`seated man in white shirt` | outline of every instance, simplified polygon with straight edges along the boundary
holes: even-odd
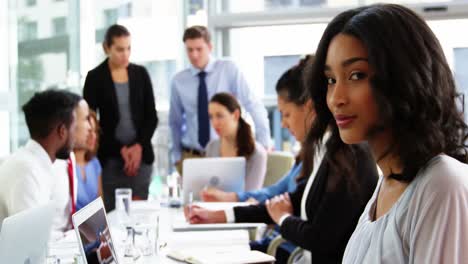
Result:
[[[77,194],[76,162],[75,157],[72,151],[68,160],[57,158],[53,165],[55,174],[54,184],[52,194],[52,198],[56,203],[57,212],[54,221],[54,226],[56,231],[63,232],[72,228],[71,215],[76,211],[75,209]],[[87,102],[82,98],[75,110],[76,116],[76,125],[75,132],[73,135],[74,149],[82,149],[87,147],[86,143],[91,131],[91,127],[89,121],[89,108]],[[71,169],[69,172],[69,162],[71,162]],[[71,171],[72,175],[68,175]],[[72,180],[70,186],[70,178]]]
[[[52,201],[53,186],[56,179],[53,169],[53,164],[56,158],[67,159],[74,144],[73,140],[76,127],[76,113],[81,97],[73,93],[62,90],[48,90],[43,92],[36,93],[23,107],[27,126],[31,136],[27,144],[19,149],[3,162],[0,168],[0,223],[7,217],[24,210],[48,203]]]

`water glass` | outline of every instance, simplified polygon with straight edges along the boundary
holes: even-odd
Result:
[[[128,188],[117,188],[115,191],[115,209],[120,223],[124,223],[128,221],[130,216],[131,207],[132,195],[132,189]]]
[[[79,264],[83,262],[82,256],[79,249],[77,242],[49,242],[46,257],[46,264],[75,263]]]
[[[146,213],[139,216],[137,221],[134,220],[133,225],[135,231],[136,237],[135,242],[135,246],[139,249],[143,256],[151,256],[157,252],[157,243],[158,237],[159,215],[152,213]]]

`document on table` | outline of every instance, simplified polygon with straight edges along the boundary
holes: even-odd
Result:
[[[249,235],[247,230],[231,230],[229,231],[211,231],[174,233],[168,241],[168,246],[170,250],[167,254],[167,257],[182,261],[189,263],[256,263],[272,262],[275,260],[273,257],[257,251],[251,251],[249,245]]]

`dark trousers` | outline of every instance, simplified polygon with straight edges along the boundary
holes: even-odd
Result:
[[[103,166],[102,177],[102,183],[105,207],[107,212],[109,212],[115,208],[115,189],[120,188],[132,188],[132,195],[134,199],[147,199],[148,195],[148,190],[151,179],[152,169],[152,164],[146,164],[142,162],[139,170],[136,176],[127,176],[124,171],[124,164],[123,160],[117,159],[108,159]]]

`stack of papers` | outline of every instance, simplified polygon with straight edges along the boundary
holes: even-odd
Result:
[[[215,231],[193,232],[174,233],[168,242],[168,246],[170,250],[167,254],[168,257],[189,263],[237,263],[259,263],[272,262],[276,261],[273,257],[257,251],[251,251],[249,245],[249,235],[247,230],[237,230],[233,231]]]

